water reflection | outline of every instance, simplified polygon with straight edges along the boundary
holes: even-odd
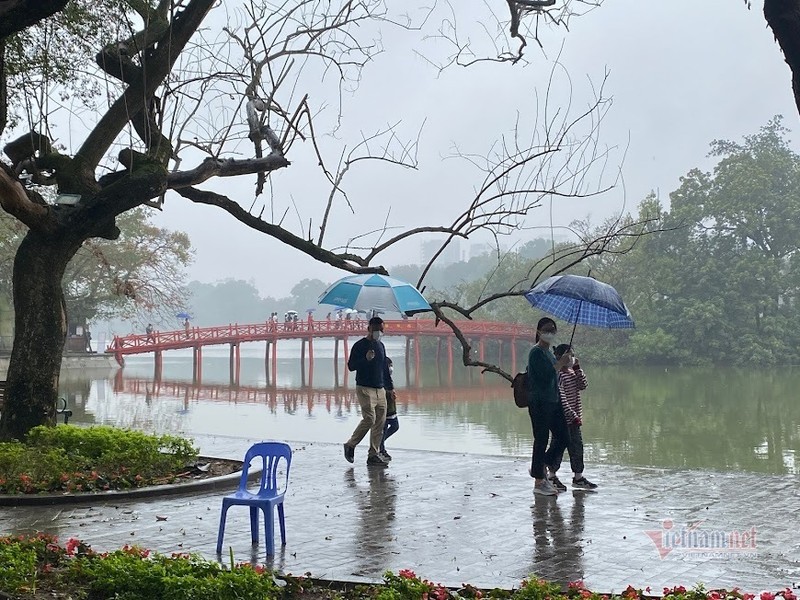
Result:
[[[800,384],[800,370],[746,372],[733,369],[716,369],[713,378],[700,369],[588,368],[589,387],[584,396],[584,442],[587,461],[630,465],[793,474],[800,472],[796,458],[800,449],[800,405],[793,399]],[[338,443],[347,438],[360,417],[353,388],[336,381],[332,358],[316,350],[314,387],[302,386],[298,356],[285,349],[278,366],[277,386],[267,382],[263,357],[242,353],[240,385],[230,385],[228,354],[204,352],[203,384],[192,383],[191,356],[164,357],[163,380],[152,379],[153,358],[130,359],[118,377],[74,375],[62,378],[62,392],[69,397],[74,421],[197,435],[210,434]],[[403,427],[392,440],[393,447],[493,454],[528,455],[532,442],[527,412],[514,407],[508,385],[493,376],[485,376],[484,386],[464,369],[454,369],[452,386],[438,386],[437,364],[423,360],[420,374],[405,377],[402,352],[397,353],[398,412]]]
[[[569,521],[565,522],[562,513],[561,501],[554,497],[535,495],[532,510],[534,549],[534,556],[530,572],[552,581],[564,584],[571,581],[582,580],[584,576],[582,539],[584,531],[584,520],[586,493],[574,491]]]
[[[364,574],[382,573],[386,569],[390,555],[395,549],[396,538],[394,533],[396,493],[396,483],[388,469],[375,467],[366,469],[367,487],[357,481],[354,468],[350,467],[345,472],[346,487],[352,493],[359,515],[359,526],[353,539],[353,554],[357,559],[357,569]],[[365,475],[359,471],[359,479]]]

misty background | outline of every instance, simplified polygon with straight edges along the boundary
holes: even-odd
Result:
[[[345,185],[356,215],[344,215],[331,226],[342,239],[385,221],[400,229],[449,221],[480,181],[480,173],[449,155],[454,148],[485,155],[495,139],[512,131],[518,112],[531,111],[541,102],[553,62],[559,60],[550,102],[552,111],[571,102],[577,109],[587,105],[608,71],[604,94],[613,96],[613,106],[602,123],[599,140],[613,150],[603,180],[613,183],[619,167],[622,178],[614,189],[601,196],[583,199],[553,199],[551,220],[549,201],[527,221],[541,230],[525,230],[503,242],[508,248],[536,237],[547,237],[573,220],[589,216],[594,222],[634,208],[653,189],[668,206],[667,194],[678,186],[680,177],[693,167],[709,168],[714,162],[705,157],[710,141],[723,138],[736,140],[755,131],[777,113],[786,115],[789,129],[797,122],[788,68],[759,11],[729,0],[708,0],[704,2],[616,0],[571,21],[569,32],[553,29],[542,33],[543,51],[530,44],[527,51],[528,66],[486,63],[437,71],[419,53],[440,59],[448,49],[434,39],[422,43],[411,33],[386,30],[385,51],[367,66],[355,95],[344,99],[343,127],[335,135],[343,141],[357,139],[360,131],[370,131],[400,121],[400,130],[411,140],[421,128],[418,171],[370,164],[348,175]],[[170,194],[163,212],[155,211],[153,219],[159,226],[187,232],[196,251],[188,278],[205,283],[234,278],[252,282],[263,297],[284,298],[303,278],[331,282],[344,274],[266,236],[246,228],[227,215]],[[276,193],[301,208],[328,195],[327,189],[306,184],[317,167],[307,148],[293,151],[291,167],[279,173]],[[416,238],[389,251],[379,262],[391,269],[421,255],[421,240]],[[255,177],[223,182],[226,191],[246,205],[253,194]],[[473,243],[491,243],[492,239],[475,239]],[[288,213],[286,221],[300,217]]]

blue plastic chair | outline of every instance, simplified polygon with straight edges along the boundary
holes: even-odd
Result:
[[[291,446],[282,442],[261,442],[253,445],[246,453],[239,488],[236,492],[223,497],[216,552],[221,555],[227,512],[232,505],[242,505],[250,507],[251,538],[254,545],[258,543],[258,508],[264,512],[267,555],[274,555],[274,514],[273,509],[277,506],[282,545],[286,544],[284,512],[284,496],[287,488],[292,455]],[[251,461],[261,457],[263,464],[259,489],[254,493],[247,490],[248,474]],[[280,458],[286,459],[285,483],[278,489],[277,475]]]

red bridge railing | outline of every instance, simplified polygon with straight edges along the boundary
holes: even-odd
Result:
[[[339,338],[363,335],[366,331],[366,321],[360,320],[323,321],[305,320],[296,322],[277,323],[269,322],[254,324],[234,324],[203,328],[194,327],[172,331],[156,331],[151,334],[137,334],[125,336],[115,336],[105,351],[120,357],[127,355],[186,348],[196,348],[201,346],[290,339],[329,338]],[[458,322],[459,329],[469,338],[508,339],[534,339],[535,328],[511,323],[463,320]],[[444,322],[437,325],[433,319],[385,320],[385,335],[392,336],[448,337],[454,334]]]

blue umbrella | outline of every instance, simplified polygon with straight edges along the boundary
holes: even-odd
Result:
[[[176,317],[182,319],[192,319],[192,317],[189,313],[185,312],[181,312],[176,314]]]
[[[569,323],[612,329],[633,328],[635,325],[628,309],[615,289],[610,285],[587,276],[569,275],[557,275],[549,278],[534,287],[525,294],[525,298],[535,307]]]
[[[366,274],[346,277],[332,284],[319,298],[318,303],[350,308],[363,312],[376,311],[404,313],[408,315],[431,310],[430,306],[421,294],[413,285],[398,279],[375,274]]]

